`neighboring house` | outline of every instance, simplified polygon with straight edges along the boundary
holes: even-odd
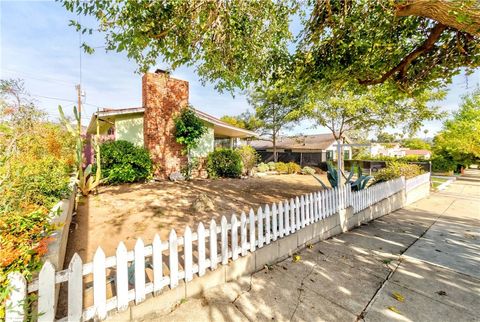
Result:
[[[419,156],[422,157],[426,160],[431,158],[431,151],[427,150],[422,150],[424,149],[418,150],[404,149],[404,150],[406,156],[413,155]]]
[[[375,157],[376,156],[398,157],[402,157],[405,156],[405,149],[402,149],[399,143],[372,143],[370,146],[370,155]]]
[[[87,133],[93,136],[96,132],[96,121],[99,121],[100,135],[115,140],[126,140],[139,146],[143,146],[148,149],[155,165],[157,177],[166,178],[170,173],[179,171],[187,165],[187,157],[182,152],[183,146],[176,142],[174,120],[184,108],[188,108],[189,92],[189,82],[173,78],[166,72],[158,70],[154,73],[146,73],[142,79],[142,107],[118,109],[104,109],[99,111],[92,116]],[[191,152],[190,157],[204,158],[217,147],[235,147],[241,139],[256,137],[256,133],[230,125],[216,118],[198,110],[194,109],[195,113],[204,123],[208,129],[206,133],[200,139],[198,147]]]
[[[318,166],[322,163],[337,159],[337,150],[335,138],[330,134],[303,135],[299,136],[281,137],[277,140],[276,147],[278,155],[278,161],[285,162],[295,162],[303,166],[309,165],[314,166]],[[255,140],[250,142],[250,145],[255,148],[262,158],[263,163],[273,161],[273,142],[265,140]],[[344,160],[351,159],[352,153],[351,147],[343,147]],[[348,138],[344,140],[348,143]]]

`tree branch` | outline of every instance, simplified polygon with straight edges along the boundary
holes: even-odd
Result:
[[[397,17],[414,16],[418,16],[432,19],[442,24],[455,29],[466,32],[475,36],[480,36],[480,12],[477,2],[472,0],[472,4],[462,3],[462,1],[440,0],[409,0],[404,2],[397,4],[395,13]]]
[[[369,79],[359,80],[359,83],[363,85],[370,85],[379,84],[384,82],[396,73],[399,72],[402,77],[405,77],[407,71],[411,63],[420,56],[430,51],[434,46],[447,26],[440,23],[437,23],[432,29],[427,39],[423,43],[404,58],[403,58],[401,62],[377,79]]]

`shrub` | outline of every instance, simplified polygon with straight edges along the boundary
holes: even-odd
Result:
[[[148,152],[145,148],[136,146],[128,141],[120,140],[107,142],[100,145],[101,157],[102,176],[108,184],[116,184],[143,181],[151,177],[152,173],[153,165]]]
[[[310,167],[306,166],[302,169],[301,173],[305,175],[312,175],[316,173],[315,169],[314,169]]]
[[[419,175],[423,172],[422,168],[418,165],[412,164],[407,164],[399,162],[388,162],[386,168],[381,169],[376,173],[374,177],[376,182],[381,182],[390,180],[398,178],[404,175],[406,179],[414,177]]]
[[[437,172],[446,172],[455,171],[457,167],[457,163],[452,158],[447,155],[439,154],[435,153],[432,158],[431,160],[432,164],[432,171]]]
[[[250,146],[245,145],[243,146],[238,148],[237,151],[239,153],[242,160],[243,168],[243,172],[244,174],[248,174],[254,167],[258,161],[259,159],[259,155],[254,148]]]
[[[181,144],[185,146],[185,152],[189,152],[189,151],[197,146],[199,138],[207,131],[207,128],[203,122],[196,114],[191,108],[187,108],[182,111],[182,113],[174,120],[175,124],[175,133],[176,141]]]
[[[263,163],[258,164],[257,169],[258,172],[263,172],[261,173],[269,171],[269,166],[266,164],[262,162]]]
[[[286,164],[282,162],[278,162],[276,163],[275,164],[275,168],[277,172],[282,173],[288,173],[289,169],[287,165],[288,164]]]
[[[219,177],[230,177],[235,178],[240,176],[242,172],[242,160],[240,155],[237,151],[230,149],[218,149],[208,154],[207,159],[207,171],[210,177],[214,178]]]
[[[268,165],[270,171],[275,171],[276,169],[276,163],[272,161],[266,164]]]
[[[300,165],[297,164],[293,162],[290,162],[286,164],[287,166],[287,173],[289,174],[293,174],[300,173],[302,169],[301,169]]]

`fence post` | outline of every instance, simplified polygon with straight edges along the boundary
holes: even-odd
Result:
[[[18,272],[11,272],[8,276],[10,291],[9,295],[6,301],[6,322],[11,322],[24,321],[25,317],[24,306],[24,301],[26,300],[27,290],[27,286],[25,278]]]

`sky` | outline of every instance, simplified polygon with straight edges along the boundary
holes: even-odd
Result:
[[[101,47],[105,44],[102,35],[96,34],[82,40],[94,47],[98,47],[93,55],[84,54],[79,48],[79,35],[72,27],[68,26],[69,20],[78,18],[73,14],[68,12],[59,3],[51,1],[0,1],[0,79],[19,78],[25,80],[25,86],[42,109],[48,113],[50,119],[55,122],[58,118],[58,104],[62,105],[67,113],[72,109],[77,97],[75,85],[81,83],[85,94],[82,121],[85,125],[97,109],[106,107],[111,108],[140,107],[142,103],[141,94],[141,74],[136,73],[137,67],[134,61],[130,61],[124,53],[107,52]],[[237,115],[250,108],[245,95],[237,93],[233,96],[229,93],[218,93],[211,84],[203,85],[193,68],[181,67],[172,72],[173,77],[189,81],[190,85],[190,103],[201,110],[214,116]],[[461,75],[454,78],[446,99],[438,104],[445,110],[450,112],[457,109],[463,95],[474,89],[480,82],[480,70],[468,77]],[[328,132],[323,128],[314,128],[310,122],[302,122],[302,124],[294,127],[285,134],[310,134]],[[441,129],[442,121],[426,122],[423,129],[428,129],[430,136]],[[169,67],[161,63],[151,69],[161,68],[165,69]],[[392,132],[402,132],[400,128],[388,130]]]

